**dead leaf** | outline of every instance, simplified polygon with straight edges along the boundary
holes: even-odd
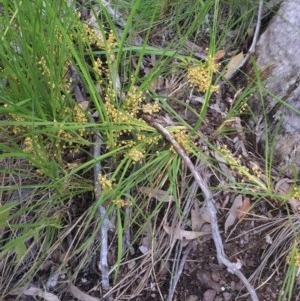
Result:
[[[23,294],[27,296],[31,296],[35,297],[37,296],[42,298],[47,301],[60,301],[60,299],[55,295],[51,293],[45,291],[39,288],[35,287],[30,287],[22,292]]]
[[[143,237],[141,241],[141,245],[139,246],[139,250],[144,254],[145,254],[149,251],[151,247],[151,243],[152,239],[151,239],[150,235]]]
[[[276,184],[274,188],[275,192],[277,192],[281,194],[287,194],[290,189],[290,183],[294,182],[293,181],[293,180],[287,178],[283,178],[279,180]]]
[[[183,230],[178,227],[170,227],[165,224],[163,226],[167,234],[171,236],[175,239],[181,240],[185,239],[188,240],[192,240],[198,238],[202,236],[207,235],[207,233],[195,231],[191,231]]]
[[[85,293],[76,287],[74,284],[70,283],[68,287],[69,292],[76,298],[81,301],[100,301],[100,299],[95,297],[93,297]]]
[[[295,215],[297,214],[298,216],[300,213],[300,201],[296,199],[290,199],[288,202],[292,210]]]
[[[226,72],[224,76],[225,79],[227,79],[231,78],[232,74],[237,70],[240,64],[243,60],[244,59],[244,55],[243,52],[241,52],[239,53],[230,59],[229,63],[228,63],[226,68]]]
[[[139,190],[140,192],[146,195],[150,198],[153,198],[159,201],[168,202],[173,202],[174,200],[173,196],[171,195],[166,191],[154,188],[144,187],[143,186],[139,188]]]
[[[83,112],[84,111],[86,111],[88,109],[89,105],[89,101],[83,101],[78,104],[82,107]]]
[[[291,185],[290,184],[294,182],[293,180],[286,178],[281,178],[276,184],[274,188],[275,192],[277,192],[281,194],[287,194],[289,193],[291,189]],[[300,212],[300,201],[294,198],[292,198],[288,200],[288,202],[294,214],[299,214]]]
[[[237,210],[237,218],[240,219],[244,217],[249,211],[250,207],[250,198],[248,197],[246,197],[243,201],[242,205],[240,209],[241,210]]]
[[[199,204],[196,200],[194,207],[194,208],[191,209],[191,219],[192,227],[193,231],[200,231],[204,223],[210,223],[210,219],[209,214],[206,207],[203,207],[199,208]]]
[[[216,63],[217,63],[225,56],[226,52],[227,51],[220,49],[222,50],[217,51],[214,57],[215,64]]]
[[[238,195],[234,200],[232,205],[229,211],[229,213],[225,222],[224,229],[225,227],[225,233],[227,233],[228,228],[234,224],[236,220],[238,211],[239,210],[242,208],[243,204],[243,199],[242,195]]]

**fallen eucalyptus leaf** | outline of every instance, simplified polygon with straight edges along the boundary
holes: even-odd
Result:
[[[89,295],[86,293],[82,291],[74,285],[75,284],[70,283],[68,289],[71,294],[76,298],[81,301],[100,301],[100,299]]]
[[[279,180],[276,184],[274,188],[275,192],[280,192],[278,193],[284,194],[288,193],[288,190],[289,192],[291,185],[289,184],[293,182],[294,181],[288,178],[283,178]]]
[[[232,205],[229,211],[229,213],[225,222],[224,229],[225,227],[225,233],[227,233],[228,228],[234,224],[236,220],[238,211],[242,206],[243,204],[243,199],[242,195],[238,195],[234,200]]]
[[[191,231],[183,230],[178,227],[170,227],[166,225],[163,225],[163,227],[167,234],[171,236],[176,239],[181,240],[185,239],[188,240],[192,240],[198,238],[202,236],[207,235],[207,233],[195,231]]]
[[[152,188],[142,186],[142,187],[139,188],[140,192],[146,195],[150,198],[153,198],[159,201],[168,202],[173,202],[174,200],[173,196],[169,194],[168,193],[168,192],[163,190]]]
[[[224,76],[225,79],[227,79],[231,78],[232,74],[238,69],[240,64],[243,60],[244,59],[244,55],[243,52],[238,53],[238,54],[231,58],[226,68],[226,72]]]
[[[42,298],[47,301],[60,301],[60,299],[55,295],[51,293],[45,291],[39,288],[35,287],[31,287],[27,289],[25,289],[22,293],[22,294],[28,296],[37,297],[37,296]]]
[[[245,198],[244,199],[241,207],[237,212],[237,218],[240,219],[244,217],[249,211],[250,207],[250,199],[251,198],[247,197]]]
[[[210,217],[206,207],[204,206],[200,208],[198,202],[196,201],[194,206],[195,207],[191,209],[191,219],[192,227],[193,231],[200,231],[202,227],[205,223],[210,223]]]
[[[222,49],[218,51],[217,51],[214,57],[215,64],[216,63],[217,63],[225,56],[226,52],[226,51]]]

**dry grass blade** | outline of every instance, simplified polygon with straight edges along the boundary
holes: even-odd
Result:
[[[190,252],[192,248],[192,244],[190,242],[183,252],[179,252],[184,254],[182,256],[182,257],[178,265],[178,267],[176,270],[175,276],[173,277],[172,278],[171,283],[169,288],[169,292],[168,296],[167,301],[171,301],[173,300],[173,296],[175,292],[175,289],[183,270],[184,265]],[[182,243],[181,242],[180,247],[182,247]]]

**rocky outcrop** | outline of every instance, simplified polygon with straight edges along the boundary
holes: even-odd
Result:
[[[258,118],[254,121],[262,130],[259,138],[262,146],[267,136],[269,140],[276,138],[275,157],[280,165],[286,167],[294,164],[300,171],[300,67],[300,0],[284,0],[277,13],[273,18],[265,31],[261,36],[257,45],[256,54],[256,63],[261,75],[263,83],[265,88],[263,102],[257,97],[251,104],[252,109],[256,114],[254,115],[262,117],[265,111],[267,118]]]

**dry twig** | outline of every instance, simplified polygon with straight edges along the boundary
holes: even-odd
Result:
[[[217,255],[218,261],[226,266],[229,272],[233,273],[243,282],[252,298],[253,301],[259,301],[256,293],[253,287],[247,279],[239,269],[241,268],[241,263],[233,263],[228,260],[225,254],[223,245],[221,237],[219,230],[217,219],[217,214],[215,206],[215,202],[213,198],[212,194],[205,182],[203,178],[198,172],[195,167],[193,163],[182,147],[180,146],[174,138],[162,125],[155,121],[151,118],[147,116],[143,116],[144,120],[146,121],[160,132],[172,145],[174,149],[180,156],[191,172],[203,194],[206,204],[210,218],[211,223],[212,235],[215,244]]]
[[[102,274],[102,288],[106,290],[109,288],[109,279],[108,262],[107,258],[108,254],[108,230],[112,229],[113,227],[107,216],[105,206],[99,206],[99,210],[101,221],[100,235],[101,239],[100,259],[99,264],[99,268]],[[99,175],[101,175],[101,167],[100,162],[96,162],[94,166],[94,179],[95,199],[98,200],[100,196],[101,192],[101,184],[99,180]],[[99,132],[95,134],[95,138],[93,150],[93,158],[95,159],[100,156],[102,141]]]

